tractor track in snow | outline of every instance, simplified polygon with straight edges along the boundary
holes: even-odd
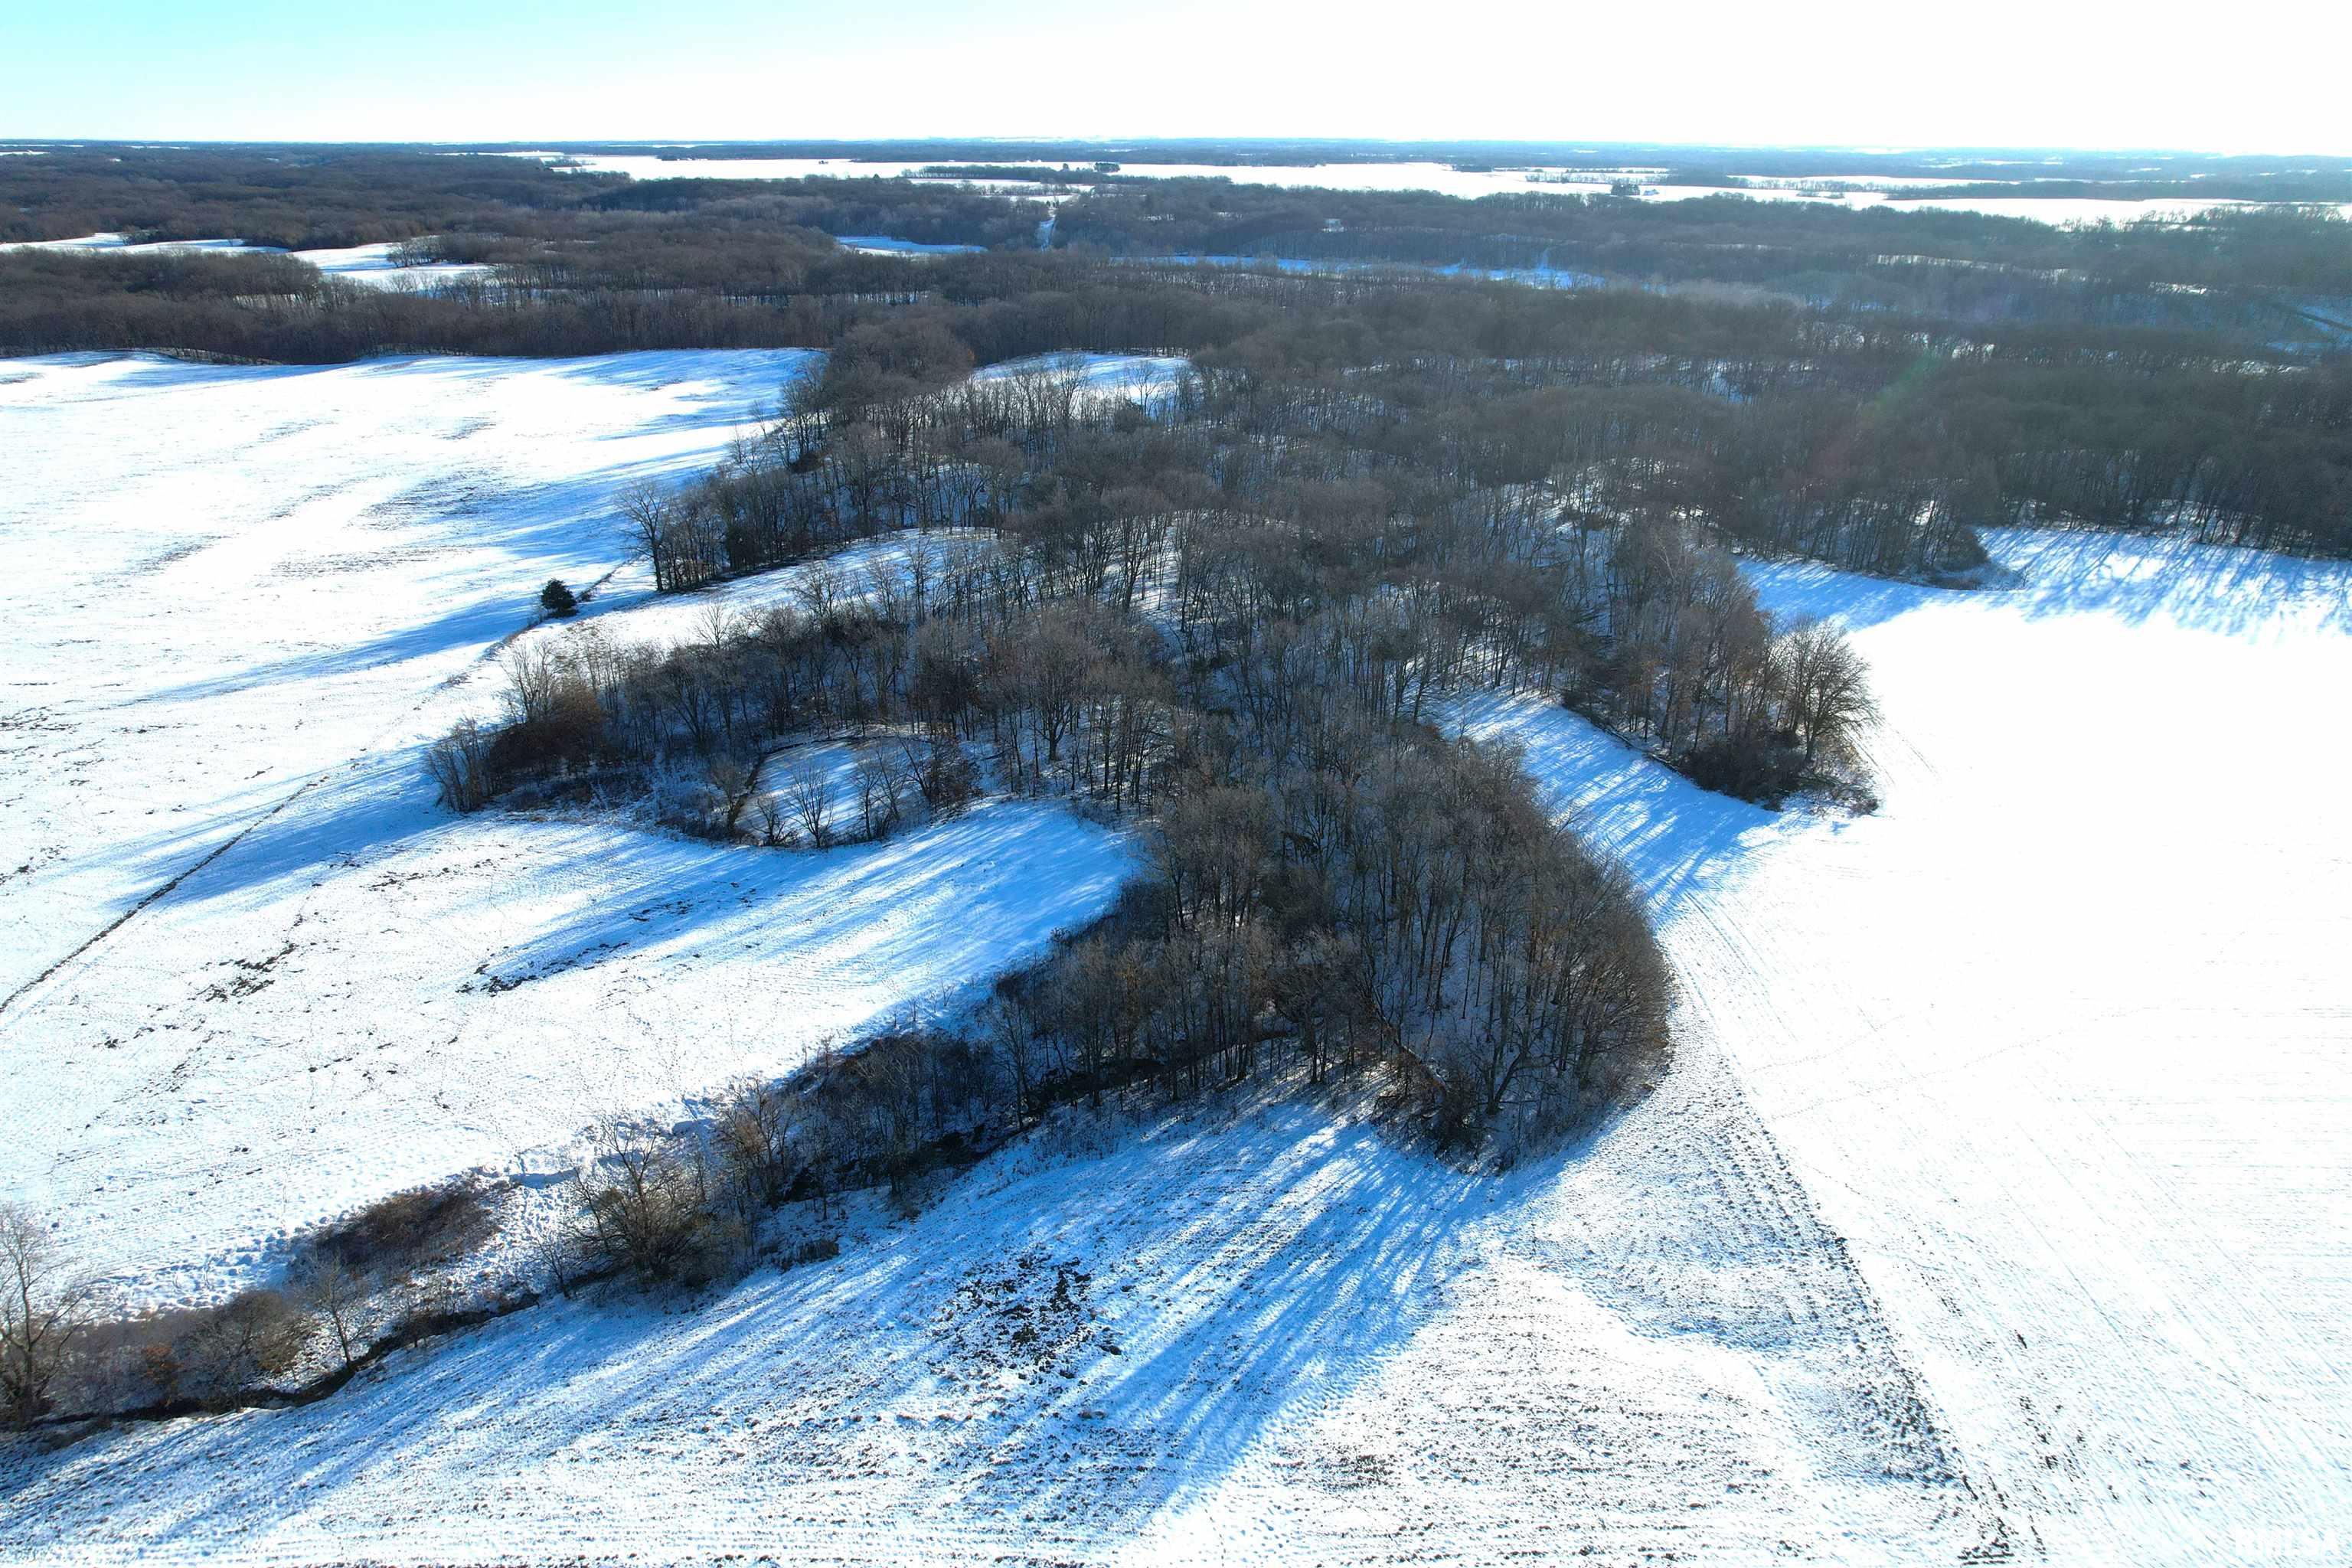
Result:
[[[140,898],[68,952],[0,998],[0,1017],[23,999],[110,939],[137,917],[230,853],[255,832],[279,817],[317,786],[337,773],[356,768],[404,724],[425,710],[438,695],[461,684],[545,617],[535,617],[488,646],[461,669],[437,682],[351,756],[316,771],[281,798],[236,829],[232,835]],[[616,564],[596,581],[599,587],[620,569]]]

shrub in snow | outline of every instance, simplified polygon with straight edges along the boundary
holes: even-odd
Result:
[[[313,1331],[310,1321],[278,1291],[257,1288],[245,1291],[213,1311],[187,1339],[183,1363],[185,1386],[209,1403],[226,1407],[255,1386],[265,1384],[292,1368],[308,1347]]]
[[[574,613],[578,605],[578,598],[561,579],[551,579],[541,590],[538,599],[542,608],[551,616],[562,616]]]
[[[471,720],[465,720],[426,751],[426,771],[439,788],[439,803],[461,813],[475,811],[486,804],[490,795],[489,754],[495,735]]]
[[[404,1271],[463,1254],[488,1236],[492,1217],[481,1192],[468,1185],[453,1184],[436,1187],[419,1187],[393,1194],[329,1226],[313,1238],[310,1250],[319,1260],[331,1259],[352,1269],[389,1268]]]
[[[677,1281],[698,1286],[727,1276],[748,1238],[744,1226],[709,1205],[704,1166],[651,1123],[615,1117],[600,1124],[595,1135],[597,1156],[582,1178],[576,1247],[593,1264],[633,1274],[641,1283]]]

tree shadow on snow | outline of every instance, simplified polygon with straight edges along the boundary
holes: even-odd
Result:
[[[1653,923],[1662,923],[1691,893],[1723,876],[1744,857],[1792,829],[1781,814],[1700,787],[1672,769],[1632,749],[1564,707],[1534,697],[1477,694],[1449,704],[1450,725],[1483,742],[1507,741],[1517,746],[1543,799],[1587,845],[1619,860],[1647,896]]]
[[[1743,567],[1766,606],[1782,616],[1832,619],[1853,630],[1866,628],[1931,605],[2002,608],[2032,619],[2096,614],[2136,625],[2158,617],[2189,629],[2238,637],[2286,622],[2334,632],[2352,631],[2352,565],[2236,545],[2199,543],[2183,532],[1988,529],[1982,537],[2004,577],[1991,585],[1976,588],[1938,588],[1843,572],[1818,563],[1748,562]]]
[[[1055,1522],[1095,1533],[1136,1530],[1159,1512],[1211,1491],[1276,1420],[1325,1411],[1375,1371],[1441,1303],[1445,1261],[1471,1204],[1486,1215],[1493,1184],[1399,1150],[1378,1132],[1291,1104],[1258,1111],[1223,1130],[1171,1123],[1097,1157],[992,1179],[985,1165],[931,1212],[824,1263],[759,1274],[712,1300],[674,1315],[625,1296],[539,1309],[390,1361],[321,1404],[98,1438],[61,1453],[0,1461],[23,1501],[18,1545],[130,1535],[155,1543],[374,1526],[457,1527],[504,1482],[537,1493],[553,1477],[609,1500],[632,1491],[752,1499],[768,1519],[799,1514],[816,1534],[846,1511],[859,1530],[886,1532],[921,1519],[969,1536]],[[1025,1272],[1037,1304],[1065,1278],[1078,1309],[1042,1350],[991,1284]],[[518,1551],[596,1518],[566,1510],[512,1541]]]
[[[783,951],[855,961],[868,973],[992,974],[1006,952],[1035,951],[1062,925],[1084,921],[1108,904],[1129,871],[1123,855],[1105,850],[1105,835],[1055,804],[987,800],[955,820],[913,826],[879,842],[814,851],[700,842],[646,829],[499,813],[459,818],[438,806],[416,742],[331,769],[281,811],[252,826],[234,847],[190,875],[169,897],[174,906],[253,895],[299,897],[328,877],[377,875],[406,858],[420,864],[492,834],[526,858],[504,857],[493,876],[548,879],[587,900],[508,946],[462,955],[499,983],[515,983],[626,954],[682,948],[715,935],[751,963]],[[184,872],[219,842],[217,816],[131,845],[142,881],[159,885]],[[535,849],[529,836],[547,828],[562,837]]]
[[[548,574],[567,570],[565,562],[615,562],[633,548],[614,499],[633,482],[674,475],[680,466],[675,458],[658,458],[609,465],[555,483],[508,484],[469,495],[444,515],[421,520],[415,544],[460,553],[448,569],[421,574],[399,554],[409,535],[390,533],[383,564],[402,596],[433,610],[425,617],[310,651],[296,653],[159,689],[151,699],[175,701],[341,676],[465,649],[485,650],[530,624],[538,614],[537,595]],[[331,594],[361,591],[371,568],[362,565],[341,574]]]
[[[1987,537],[1998,558],[2025,579],[2013,596],[2029,616],[2098,614],[2135,624],[2158,617],[2189,629],[2238,637],[2275,624],[2302,623],[2315,630],[2352,632],[2352,567],[2342,562],[2306,558],[2241,546],[2199,543],[2181,533],[1996,531]]]
[[[855,958],[869,973],[993,974],[1008,952],[1036,951],[1061,924],[1082,920],[1108,905],[1128,873],[1124,859],[1104,854],[1102,834],[1054,805],[993,802],[955,821],[916,827],[880,842],[814,851],[701,844],[644,832],[617,833],[583,876],[600,889],[595,901],[490,957],[491,972],[510,980],[594,963],[610,952],[677,948],[724,925],[726,939],[752,961],[777,949]]]

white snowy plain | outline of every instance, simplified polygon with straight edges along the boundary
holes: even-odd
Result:
[[[568,1168],[571,1140],[601,1115],[671,1108],[737,1074],[786,1072],[819,1047],[993,974],[1102,908],[1128,872],[1120,842],[1053,807],[999,803],[877,846],[806,855],[719,848],[599,822],[447,816],[419,771],[420,747],[459,717],[496,706],[499,677],[484,654],[528,626],[545,580],[609,581],[584,619],[622,642],[675,635],[682,605],[652,599],[611,500],[617,487],[706,466],[811,357],[790,353],[637,354],[562,362],[404,360],[324,370],[197,369],[146,358],[67,357],[0,365],[0,441],[16,460],[0,521],[16,567],[0,588],[12,648],[0,688],[0,830],[11,849],[0,869],[0,1049],[8,1064],[0,1188],[49,1217],[127,1306],[210,1300],[276,1271],[288,1234],[403,1187],[479,1169],[531,1181]],[[785,584],[772,576],[698,602],[742,602]]]
[[[1626,858],[1654,893],[1664,940],[1685,987],[1686,1031],[1720,1043],[1759,1114],[1831,1226],[1843,1236],[1984,1500],[2054,1562],[2343,1562],[2352,1544],[2352,921],[2351,569],[2226,548],[2095,534],[2018,532],[1990,539],[2023,584],[2010,593],[1941,593],[1789,567],[1754,573],[1767,604],[1851,626],[1887,714],[1874,748],[1885,807],[1858,820],[1777,819],[1663,776],[1554,709],[1496,702],[1463,715],[1473,733],[1513,735],[1585,832]]]
[[[1498,1177],[1463,1176],[1313,1102],[1251,1099],[1124,1127],[1076,1117],[982,1164],[913,1222],[863,1221],[840,1257],[687,1303],[557,1302],[395,1357],[319,1405],[126,1427],[63,1449],[0,1448],[0,1559],[30,1562],[1481,1562],[1586,1554],[1601,1561],[2340,1562],[2352,1513],[2347,1399],[2352,889],[2340,698],[2352,668],[2348,574],[2242,552],[2037,533],[1997,539],[2014,592],[1948,594],[1786,567],[1756,574],[1769,601],[1850,624],[1886,707],[1874,816],[1780,816],[1701,792],[1540,701],[1464,701],[1465,729],[1516,738],[1562,810],[1642,879],[1683,986],[1676,1063],[1654,1093],[1576,1147]],[[287,1226],[481,1161],[531,1180],[537,1127],[758,1065],[981,973],[1105,897],[1127,868],[1118,842],[1046,808],[993,805],[961,838],[807,858],[676,844],[596,823],[439,816],[415,779],[414,746],[484,690],[479,653],[520,623],[516,590],[614,558],[583,524],[613,485],[706,458],[791,356],[668,355],[530,365],[431,362],[287,374],[54,359],[0,366],[0,433],[34,458],[0,525],[16,556],[4,816],[10,841],[58,847],[4,885],[14,987],[214,845],[243,839],[0,1016],[9,1075],[0,1184],[58,1215],[72,1241],[156,1300],[264,1271]],[[596,621],[626,624],[641,587],[624,573]]]

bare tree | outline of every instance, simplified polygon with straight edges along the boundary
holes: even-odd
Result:
[[[900,799],[906,786],[905,777],[888,756],[878,749],[869,749],[857,756],[855,769],[859,803],[861,834],[868,842],[881,838],[896,826],[899,816]]]
[[[11,1417],[18,1423],[28,1422],[47,1411],[53,1384],[79,1337],[96,1314],[96,1288],[31,1211],[13,1203],[0,1202],[0,1395],[5,1395]]]
[[[981,1020],[987,1038],[1006,1068],[1016,1125],[1025,1125],[1031,1110],[1030,1100],[1032,1090],[1042,1075],[1044,1050],[1031,1010],[1006,994],[999,993],[982,1011]]]
[[[1781,640],[1792,712],[1802,736],[1805,760],[1811,764],[1819,753],[1835,757],[1850,754],[1863,730],[1875,721],[1878,710],[1868,686],[1867,667],[1838,629],[1822,621],[1804,621],[1788,630]]]
[[[316,1259],[297,1283],[297,1299],[318,1318],[335,1340],[343,1367],[348,1371],[354,1363],[353,1339],[364,1337],[373,1328],[373,1279],[331,1253]]]
[[[814,620],[829,625],[850,591],[841,571],[830,561],[819,560],[810,563],[798,573],[793,590],[805,613]]]
[[[202,1394],[216,1404],[227,1405],[294,1365],[310,1340],[310,1324],[281,1294],[270,1289],[247,1289],[213,1310],[189,1337],[190,1370]]]
[[[831,771],[819,760],[803,756],[789,772],[782,795],[813,847],[821,849],[830,847],[833,837],[830,823],[833,807]]]
[[[529,722],[545,718],[553,710],[562,673],[562,665],[551,648],[538,641],[511,645],[499,658],[508,679],[507,703],[513,721]]]
[[[911,740],[901,742],[906,773],[913,781],[926,806],[935,819],[957,816],[980,791],[976,770],[951,730],[943,727],[934,731],[921,747]]]
[[[653,1123],[612,1116],[600,1122],[594,1134],[597,1157],[583,1176],[581,1212],[585,1243],[610,1263],[627,1267],[645,1281],[709,1274],[733,1238],[708,1213],[698,1168],[681,1158],[677,1146]]]
[[[438,788],[441,803],[460,813],[475,811],[487,802],[490,793],[488,760],[493,733],[469,719],[459,721],[447,734],[426,750],[426,771]]]
[[[702,606],[696,618],[696,627],[701,645],[713,653],[722,652],[740,633],[738,616],[723,598],[712,598]]]
[[[748,1220],[754,1206],[772,1206],[782,1200],[793,1173],[793,1135],[800,1117],[801,1100],[780,1082],[747,1079],[737,1084],[719,1110],[716,1134],[721,1160],[740,1212]]]
[[[725,752],[713,754],[707,763],[706,776],[712,789],[719,796],[723,812],[722,829],[730,839],[735,834],[740,818],[755,790],[761,768],[757,762],[748,763],[740,758]]]
[[[630,525],[640,552],[649,561],[655,574],[656,592],[667,592],[674,586],[667,558],[667,540],[671,510],[669,498],[660,486],[649,480],[630,487],[620,498],[620,510]]]

